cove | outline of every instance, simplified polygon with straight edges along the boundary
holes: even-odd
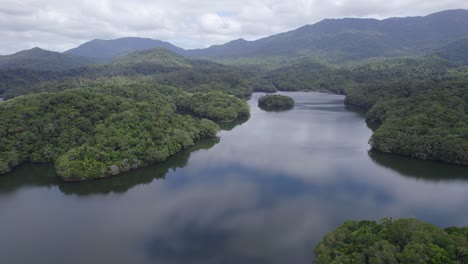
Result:
[[[257,99],[264,94],[255,93],[249,101],[252,117],[239,123],[224,124],[219,140],[204,140],[170,158],[166,162],[145,167],[116,177],[88,182],[64,183],[57,179],[52,164],[25,164],[0,178],[0,263],[292,263],[311,263],[313,246],[325,235],[347,219],[370,219],[412,217],[443,227],[468,225],[468,168],[392,155],[370,152],[367,142],[372,133],[365,123],[363,111],[343,105],[344,96],[316,93],[280,93],[294,98],[296,104],[293,110],[278,112],[266,112],[257,108]]]

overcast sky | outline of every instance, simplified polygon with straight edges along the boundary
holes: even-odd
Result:
[[[24,49],[28,49],[36,46],[53,51],[63,51],[95,38],[110,39],[128,36],[146,37],[168,41],[183,48],[202,48],[240,38],[251,40],[294,29],[306,24],[312,24],[326,18],[359,17],[385,18],[396,16],[420,16],[447,9],[468,8],[468,0],[297,0],[132,0],[79,0],[75,1],[63,0],[0,0],[0,54],[8,54]]]

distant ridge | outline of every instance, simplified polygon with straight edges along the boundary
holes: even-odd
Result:
[[[52,70],[68,69],[79,66],[88,65],[100,61],[110,62],[136,51],[151,50],[157,48],[163,48],[180,55],[193,58],[201,58],[219,61],[245,60],[254,61],[258,59],[281,58],[279,61],[286,59],[305,57],[322,59],[334,63],[365,60],[375,58],[383,58],[405,56],[416,56],[434,53],[434,51],[451,43],[468,38],[468,10],[460,9],[443,11],[420,17],[395,17],[381,20],[356,18],[326,19],[312,25],[306,25],[291,31],[274,35],[253,41],[239,39],[220,45],[216,45],[203,49],[184,50],[168,42],[146,38],[130,37],[107,40],[96,39],[82,44],[61,54],[57,53],[46,55],[44,50],[42,55],[35,56],[41,52],[24,51],[26,56],[20,52],[14,55],[0,56],[0,69],[9,69],[17,67],[27,67],[31,69],[37,69],[44,65],[44,59],[54,61],[51,65]]]
[[[221,45],[212,46],[206,49],[202,49],[187,51],[187,55],[195,57],[202,57],[216,59],[225,59],[272,56],[306,56],[322,58],[329,60],[359,60],[377,57],[388,57],[424,54],[454,41],[468,37],[468,10],[459,9],[442,11],[422,17],[389,18],[384,20],[351,18],[335,19],[326,19],[312,25],[307,25],[291,31],[271,36],[254,41],[234,41]]]
[[[157,48],[165,48],[177,53],[183,53],[184,50],[168,42],[146,38],[130,37],[122,38],[110,40],[104,40],[96,39],[85,43],[77,47],[64,52],[66,54],[71,54],[85,57],[112,60],[118,57],[135,51],[146,50]]]
[[[97,63],[96,59],[82,57],[69,54],[65,54],[44,50],[38,47],[28,50],[24,50],[10,55],[0,56],[0,70],[24,69],[39,70],[61,71],[73,68],[82,67]]]

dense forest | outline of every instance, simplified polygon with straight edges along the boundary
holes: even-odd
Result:
[[[110,82],[58,92],[49,92],[19,97],[0,103],[0,119],[4,122],[0,123],[0,174],[6,173],[24,161],[43,162],[55,162],[57,174],[66,180],[78,180],[98,178],[121,173],[154,162],[160,162],[179,151],[193,145],[195,139],[215,137],[220,126],[210,120],[179,112],[177,104],[191,102],[192,98],[200,95],[187,93],[175,88],[165,86],[144,84],[135,82]],[[205,94],[217,104],[194,104],[192,110],[195,115],[223,121],[248,115],[248,106],[244,101],[233,96],[215,93]],[[210,114],[205,113],[209,108]]]
[[[318,264],[349,263],[416,263],[447,264],[468,263],[468,227],[449,227],[444,229],[413,219],[401,219],[393,221],[389,219],[383,219],[378,222],[374,221],[347,221],[342,225],[325,236],[321,242],[314,248],[314,263]]]
[[[294,107],[294,100],[290,97],[287,96],[274,94],[275,95],[267,95],[263,96],[258,99],[258,106],[262,109],[269,111],[274,110],[286,110],[290,109]]]

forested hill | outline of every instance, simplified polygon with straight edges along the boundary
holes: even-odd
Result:
[[[136,51],[116,59],[112,64],[114,66],[129,66],[139,64],[145,64],[162,65],[160,66],[179,68],[192,67],[190,61],[182,56],[175,53],[165,48],[157,48],[153,49],[140,51]]]
[[[194,141],[201,138],[215,137],[219,128],[213,121],[226,121],[248,116],[249,108],[246,102],[233,96],[215,92],[202,94],[190,94],[174,88],[137,81],[132,82],[116,80],[53,93],[42,93],[23,96],[2,102],[0,108],[0,174],[4,174],[25,161],[42,162],[55,162],[58,175],[67,180],[79,180],[99,178],[118,174],[151,163],[160,162],[179,151],[193,145]],[[179,113],[178,109],[185,110]]]
[[[221,45],[217,45],[206,49],[192,50],[187,54],[191,56],[221,59],[234,59],[250,57],[261,58],[267,56],[307,56],[321,58],[332,61],[359,60],[376,57],[389,57],[409,55],[420,55],[457,40],[468,37],[468,10],[448,10],[422,17],[391,18],[382,20],[372,19],[357,19],[353,18],[339,19],[327,19],[313,25],[309,25],[287,32],[254,41],[244,41],[240,40]]]
[[[9,99],[21,95],[46,91],[57,91],[79,87],[83,84],[111,78],[118,78],[132,80],[139,80],[143,82],[151,82],[174,86],[189,91],[222,91],[240,97],[250,96],[252,90],[242,70],[208,61],[188,59],[162,48],[157,48],[150,50],[133,52],[117,60],[113,63],[73,69],[61,72],[47,71],[37,71],[25,69],[19,69],[0,71],[0,97]]]
[[[33,48],[33,49],[21,51],[11,55],[0,56],[0,70],[26,69],[37,70],[61,71],[73,68],[82,67],[95,64],[100,61],[93,58],[88,58],[48,51],[38,48]]]
[[[170,43],[158,40],[134,37],[128,37],[126,38],[122,38],[110,40],[103,40],[97,39],[84,43],[78,47],[66,51],[65,54],[71,54],[86,57],[104,59],[110,61],[120,56],[136,51],[147,50],[157,48],[164,48],[182,54],[184,50],[175,46]]]

